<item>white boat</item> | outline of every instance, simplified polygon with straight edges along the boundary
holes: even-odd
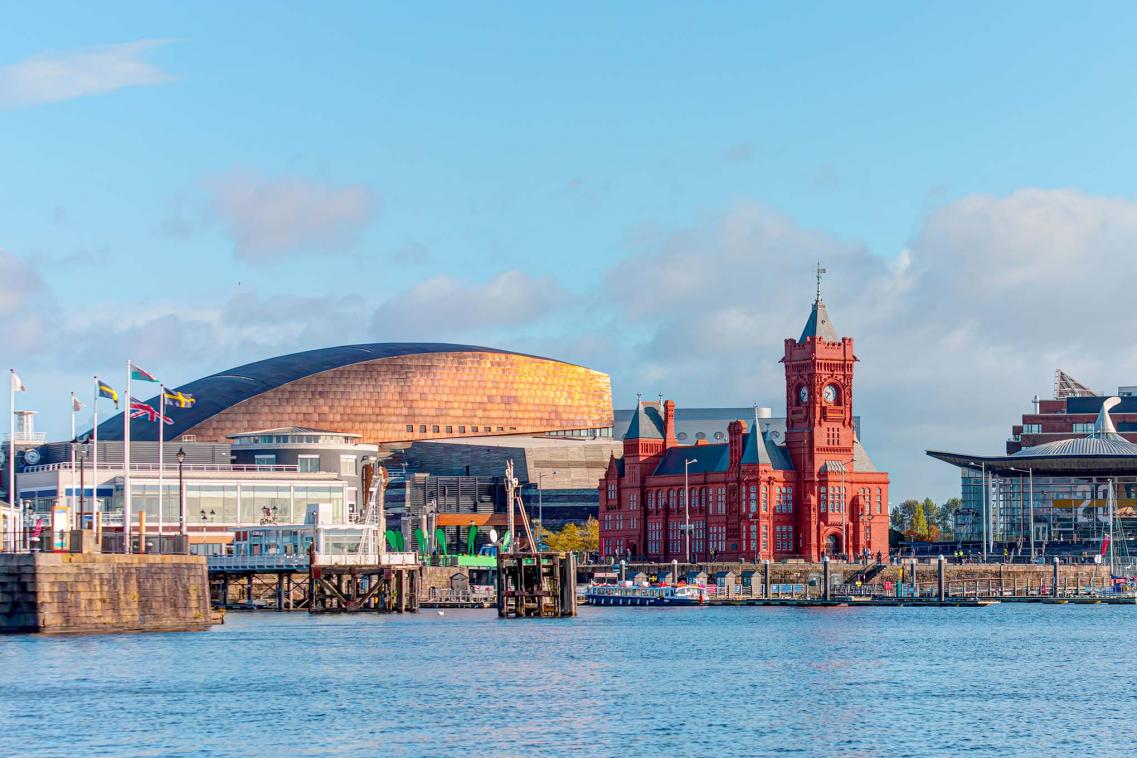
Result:
[[[700,605],[706,603],[708,596],[707,589],[697,585],[667,585],[653,586],[635,585],[628,582],[622,584],[589,584],[584,596],[588,604],[602,606],[683,606]]]

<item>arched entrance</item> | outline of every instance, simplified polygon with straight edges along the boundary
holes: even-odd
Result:
[[[825,540],[825,550],[828,555],[833,556],[838,556],[841,552],[841,542],[839,534],[835,533],[830,533]]]

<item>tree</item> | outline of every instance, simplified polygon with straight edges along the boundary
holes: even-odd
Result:
[[[599,548],[599,525],[596,520],[591,518],[581,527],[573,523],[566,524],[558,533],[548,529],[545,533],[544,541],[548,549],[555,552],[596,552]]]
[[[915,539],[923,540],[927,538],[928,526],[927,520],[925,512],[924,504],[916,500],[912,513],[911,523],[908,532],[909,536]]]

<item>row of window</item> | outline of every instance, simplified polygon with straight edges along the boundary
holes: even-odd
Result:
[[[297,460],[298,471],[306,473],[317,473],[321,471],[321,458],[317,455],[298,455]],[[357,457],[349,455],[340,455],[339,475],[352,476],[356,474],[356,467]],[[258,454],[254,456],[255,466],[268,467],[277,465],[277,456],[273,454]]]
[[[634,515],[629,515],[626,521],[622,512],[615,512],[602,514],[601,520],[602,526],[605,531],[619,531],[625,528],[633,530],[638,529],[638,517]]]
[[[708,509],[711,514],[722,515],[726,514],[726,488],[691,487],[689,491],[690,508],[698,512],[702,512]],[[652,490],[647,493],[647,512],[658,512],[666,507],[673,511],[677,511],[685,505],[682,499],[682,490],[671,489],[658,491]],[[609,485],[609,501],[614,503],[616,498],[615,485]],[[633,493],[628,502],[629,510],[637,510],[637,503]]]
[[[704,521],[692,522],[691,541],[691,551],[696,554],[703,553],[705,548],[713,553],[726,552],[726,525],[713,525],[707,528]],[[769,542],[768,525],[752,523],[743,534],[750,552],[757,554],[768,550]],[[668,533],[668,553],[674,555],[678,555],[686,550],[683,538],[683,525],[677,522],[670,522]],[[794,550],[792,525],[777,525],[775,529],[775,549],[780,552],[790,552]],[[647,527],[647,552],[654,554],[660,554],[662,545],[662,524],[657,522],[648,522]],[[869,538],[869,534],[866,526],[866,542]]]
[[[467,426],[463,425],[436,425],[430,425],[431,433],[436,434],[442,433],[444,428],[446,434],[454,434],[457,427],[457,434],[467,434]],[[494,427],[489,425],[473,425],[469,427],[471,433],[493,433]],[[517,427],[512,426],[507,428],[500,426],[496,426],[496,432],[511,431],[517,431]],[[418,427],[418,434],[426,434],[429,426],[421,423]],[[415,432],[415,425],[411,424],[407,424],[405,428],[406,432],[412,434]]]
[[[768,524],[761,524],[759,529],[759,523],[751,522],[748,529],[744,526],[743,532],[745,541],[750,552],[756,554],[767,551],[769,534],[768,533]]]

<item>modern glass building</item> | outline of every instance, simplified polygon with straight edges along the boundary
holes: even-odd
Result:
[[[980,456],[929,450],[926,454],[960,468],[962,476],[962,505],[956,516],[956,538],[961,542],[981,545],[989,554],[1039,557],[1065,555],[1082,559],[1113,556],[1129,561],[1137,557],[1137,445],[1121,436],[1114,426],[1109,410],[1121,401],[1117,397],[1106,399],[1088,436],[1058,440],[1025,448],[1005,456]]]

